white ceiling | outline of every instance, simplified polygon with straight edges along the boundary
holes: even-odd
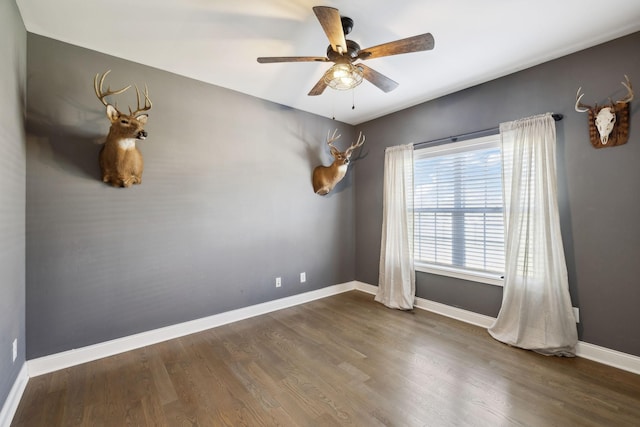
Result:
[[[30,32],[182,75],[306,111],[352,124],[357,124],[640,30],[640,0],[431,0],[351,0],[347,1],[293,0],[86,0],[16,0],[26,27]],[[325,56],[328,41],[312,10],[315,5],[333,6],[356,22],[349,37],[364,48],[428,32],[435,37],[435,50],[368,60],[365,64],[399,83],[399,88],[386,94],[366,81],[352,91],[340,92],[327,88],[322,96],[311,97],[306,95],[332,63],[257,64],[257,56]]]

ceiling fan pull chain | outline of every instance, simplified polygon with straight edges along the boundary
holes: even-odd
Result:
[[[355,110],[355,88],[353,88],[352,91],[352,110]]]
[[[335,120],[335,96],[334,94],[331,98],[332,112],[332,120]]]

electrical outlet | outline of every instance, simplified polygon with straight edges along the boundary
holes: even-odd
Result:
[[[306,272],[301,272],[300,275],[300,283],[305,283],[306,281]]]
[[[281,277],[276,277],[275,282],[275,286],[278,287],[276,288],[281,287]]]
[[[13,340],[12,355],[12,362],[16,362],[15,361],[17,357],[17,352],[18,348],[17,344],[17,338]]]
[[[579,308],[577,307],[573,307],[573,311],[576,322],[576,323],[580,323],[579,312]]]

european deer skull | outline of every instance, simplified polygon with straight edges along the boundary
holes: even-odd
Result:
[[[598,130],[602,144],[606,145],[613,128],[616,121],[616,116],[615,111],[613,106],[611,107],[605,107],[601,109],[596,116],[595,120],[595,124]]]
[[[625,75],[626,82],[621,83],[627,90],[627,95],[623,98],[616,102],[611,101],[610,106],[600,108],[596,105],[592,107],[581,103],[581,100],[584,95],[581,91],[581,87],[577,90],[575,109],[578,112],[589,112],[591,141],[593,145],[597,148],[605,146],[610,142],[610,137],[618,121],[620,125],[628,126],[628,104],[633,98],[634,94],[628,76]],[[627,139],[619,140],[616,136],[616,140],[613,145],[620,145],[625,143]],[[599,141],[594,141],[593,137],[595,133],[594,126],[599,136]],[[618,120],[618,115],[622,115],[622,120]],[[623,129],[626,133],[629,129]]]

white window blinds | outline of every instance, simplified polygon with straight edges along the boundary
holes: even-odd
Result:
[[[414,250],[416,263],[438,268],[485,274],[495,277],[502,276],[504,269],[504,238],[501,158],[499,134],[458,143],[454,143],[416,150],[414,162]]]

